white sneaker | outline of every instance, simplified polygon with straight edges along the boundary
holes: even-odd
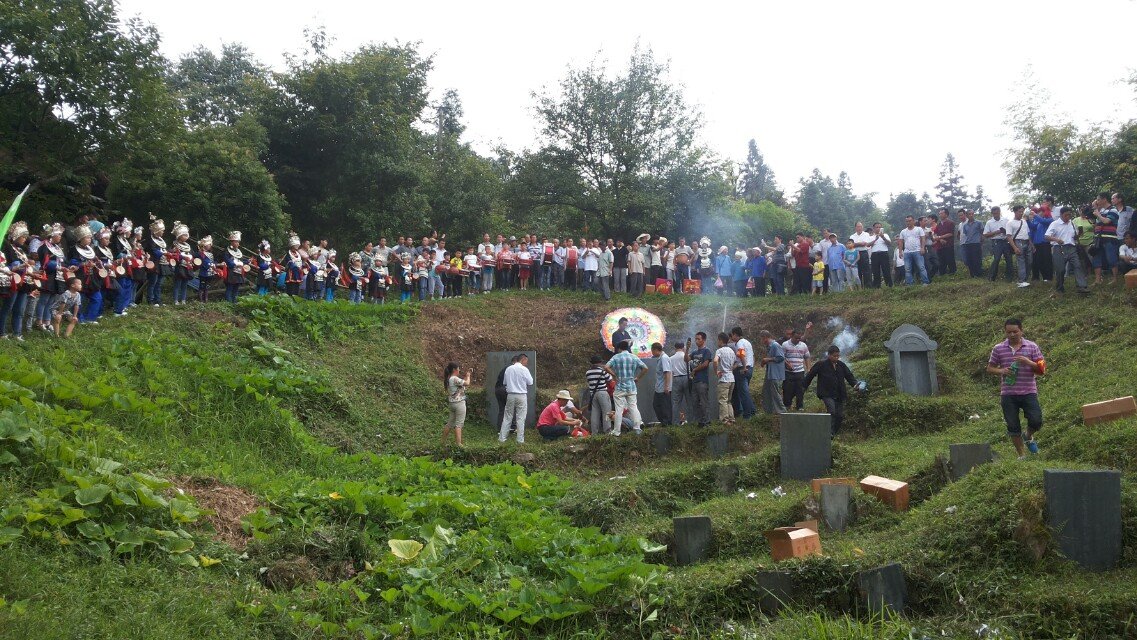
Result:
[[[613,431],[609,433],[614,437],[620,437],[621,435],[621,433],[616,431]]]
[[[1030,282],[1021,282],[1016,286],[1019,288],[1025,288],[1030,286]]]
[[[642,428],[634,428],[633,430],[636,435],[642,435],[643,431],[642,432]]]

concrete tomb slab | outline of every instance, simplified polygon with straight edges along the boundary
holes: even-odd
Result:
[[[541,408],[535,407],[537,390],[536,351],[502,351],[500,352],[486,352],[486,364],[485,393],[487,405],[486,414],[490,423],[494,427],[495,431],[500,429],[502,420],[502,410],[504,406],[495,395],[495,384],[501,370],[509,366],[513,357],[520,354],[528,355],[528,368],[534,380],[534,384],[528,387],[527,415],[525,423],[527,430],[533,429]]]
[[[979,444],[949,444],[951,479],[956,481],[962,478],[975,467],[993,461],[992,447],[988,442]]]
[[[842,532],[855,521],[855,509],[853,501],[853,487],[842,484],[830,484],[821,486],[821,497],[820,502],[822,518],[828,528],[834,531]]]
[[[704,559],[710,547],[712,536],[711,519],[706,516],[673,517],[673,536],[672,551],[676,565],[688,565],[697,563]]]
[[[881,567],[856,573],[856,581],[858,593],[858,602],[873,613],[880,613],[888,609],[896,613],[903,613],[906,606],[907,593],[905,577],[900,563],[892,563]]]
[[[716,489],[721,493],[726,494],[734,494],[737,490],[740,473],[739,466],[731,464],[714,468]]]
[[[762,570],[757,573],[757,582],[759,589],[758,607],[765,615],[775,615],[783,606],[787,606],[792,602],[794,595],[794,585],[792,571]]]
[[[1087,569],[1094,571],[1103,571],[1115,568],[1121,559],[1122,548],[1121,477],[1120,471],[1103,470],[1087,471],[1044,470],[1047,524],[1063,555]]]
[[[822,476],[828,471],[831,464],[832,437],[830,431],[830,415],[814,413],[785,413],[780,416],[781,478],[808,481]]]

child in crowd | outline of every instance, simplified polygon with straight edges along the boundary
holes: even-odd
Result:
[[[63,337],[69,338],[78,320],[81,299],[82,281],[77,277],[71,277],[68,281],[66,290],[56,299],[53,311],[53,322],[55,337],[60,337],[61,326],[64,319],[68,323]]]
[[[846,286],[850,290],[861,288],[861,283],[858,264],[858,253],[852,240],[848,240],[845,244],[845,250],[843,260],[846,271]]]
[[[813,275],[812,280],[813,284],[812,289],[812,295],[821,295],[823,291],[825,276],[825,265],[821,256],[817,255],[813,264]]]

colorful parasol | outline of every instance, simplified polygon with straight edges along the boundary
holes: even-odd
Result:
[[[656,342],[666,345],[666,334],[663,323],[656,315],[641,308],[632,308],[628,307],[615,310],[605,316],[601,326],[601,338],[606,348],[615,351],[611,336],[618,330],[620,318],[626,318],[628,322],[626,329],[632,341],[631,353],[642,358],[651,358],[651,344]]]

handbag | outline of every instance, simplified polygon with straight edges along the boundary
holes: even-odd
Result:
[[[724,286],[721,276],[717,276],[714,285],[717,288],[723,288]]]
[[[1087,251],[1090,256],[1096,256],[1102,250],[1103,240],[1102,236],[1096,232],[1094,238],[1091,244],[1087,247]]]

